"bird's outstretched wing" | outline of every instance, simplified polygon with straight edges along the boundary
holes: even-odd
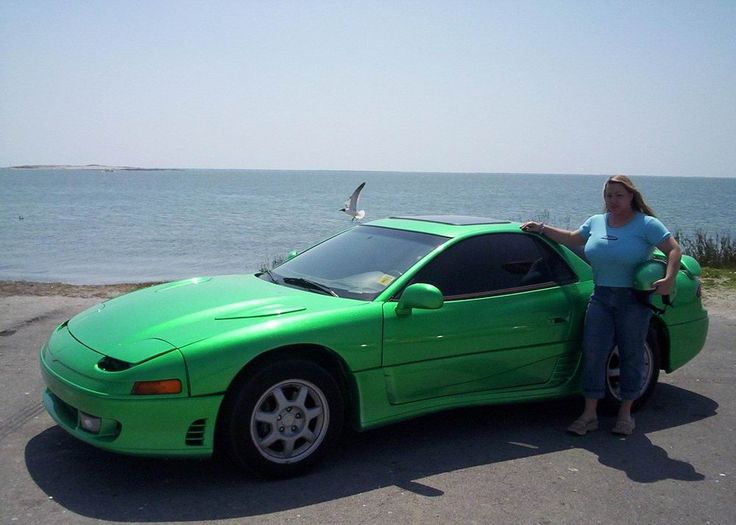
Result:
[[[358,212],[358,204],[361,192],[365,185],[365,181],[357,187],[349,198],[345,203],[345,208],[352,212]]]

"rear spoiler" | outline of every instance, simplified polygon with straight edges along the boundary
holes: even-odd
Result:
[[[702,269],[699,263],[694,257],[687,255],[682,255],[680,266],[680,271],[682,271],[692,280],[702,275]],[[664,253],[657,249],[653,253],[653,257],[657,259],[666,260],[666,257]]]

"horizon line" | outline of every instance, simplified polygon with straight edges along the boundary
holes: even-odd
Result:
[[[109,170],[116,171],[201,171],[205,170],[220,171],[280,172],[315,172],[378,173],[415,174],[479,175],[556,175],[579,176],[595,176],[604,177],[616,175],[617,173],[550,172],[476,171],[396,170],[359,169],[307,168],[278,168],[188,167],[141,167],[130,165],[114,165],[94,163],[87,164],[25,164],[4,166],[0,169],[27,170],[78,170],[101,171]],[[732,175],[672,175],[660,174],[628,173],[634,177],[714,178],[735,178],[736,174]]]

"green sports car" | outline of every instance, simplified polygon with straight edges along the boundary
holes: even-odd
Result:
[[[383,219],[355,226],[287,260],[275,269],[252,275],[202,277],[158,285],[115,298],[86,310],[57,327],[40,353],[45,407],[62,428],[87,443],[119,453],[156,456],[207,456],[219,450],[243,467],[265,476],[289,476],[305,470],[324,456],[346,425],[360,431],[435,411],[463,406],[551,399],[579,393],[582,322],[593,284],[590,266],[577,254],[539,235],[523,232],[518,223],[465,216],[414,216]],[[647,371],[641,385],[640,405],[652,394],[661,368],[670,373],[694,357],[704,345],[708,326],[707,311],[702,308],[699,263],[685,255],[677,282],[677,301],[652,319],[646,350]],[[608,360],[608,396],[614,401],[618,395],[618,359],[615,347]]]

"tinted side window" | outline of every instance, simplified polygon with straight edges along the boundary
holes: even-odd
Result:
[[[491,234],[467,239],[447,249],[426,266],[413,278],[411,282],[424,282],[437,286],[448,299],[492,294],[515,290],[541,287],[575,281],[575,275],[554,250],[533,236],[521,234]]]
[[[559,254],[554,251],[549,245],[535,237],[531,238],[540,250],[548,270],[550,280],[559,285],[564,284],[568,284],[577,281],[577,276],[574,272],[562,258]]]

